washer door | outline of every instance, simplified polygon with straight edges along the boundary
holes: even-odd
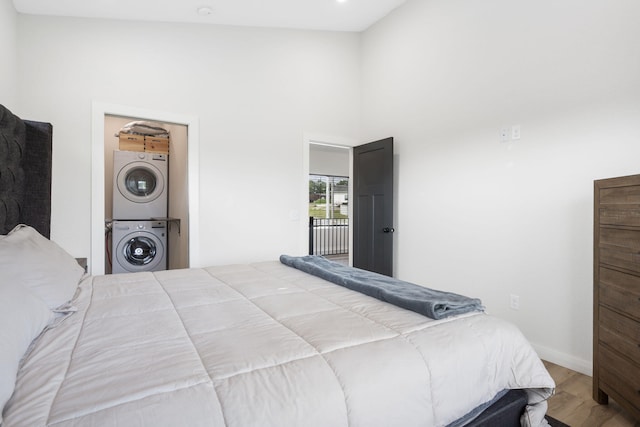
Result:
[[[147,203],[156,199],[163,193],[165,186],[164,178],[159,169],[152,164],[145,162],[132,162],[123,167],[118,173],[117,182],[118,191],[128,200],[135,203]]]
[[[164,248],[162,244],[154,235],[144,232],[135,232],[124,237],[117,245],[116,252],[117,261],[121,267],[130,272],[147,271],[152,271],[162,261]]]

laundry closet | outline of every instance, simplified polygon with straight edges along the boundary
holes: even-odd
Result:
[[[105,255],[105,272],[114,274],[144,271],[156,271],[188,267],[188,249],[187,126],[161,123],[133,118],[106,115],[105,120]]]

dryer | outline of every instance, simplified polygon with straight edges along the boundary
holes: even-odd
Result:
[[[167,221],[112,221],[112,274],[146,271],[158,271],[167,269]]]
[[[167,217],[168,189],[168,155],[155,153],[143,152],[121,151],[115,150],[114,154],[113,207],[112,218],[119,220],[137,220]]]

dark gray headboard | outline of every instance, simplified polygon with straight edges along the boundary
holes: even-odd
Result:
[[[48,123],[36,122],[23,120],[13,114],[4,106],[0,104],[0,234],[6,234],[18,224],[24,223],[33,227],[46,237],[50,238],[51,198],[52,131],[52,125]]]

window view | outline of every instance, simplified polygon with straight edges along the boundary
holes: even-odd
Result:
[[[343,177],[316,175],[310,175],[309,182],[309,253],[317,255],[341,255],[348,254],[349,250],[348,186],[349,182],[347,177]]]
[[[317,218],[348,218],[348,177],[341,177],[314,175],[310,175],[309,184],[309,216]]]

